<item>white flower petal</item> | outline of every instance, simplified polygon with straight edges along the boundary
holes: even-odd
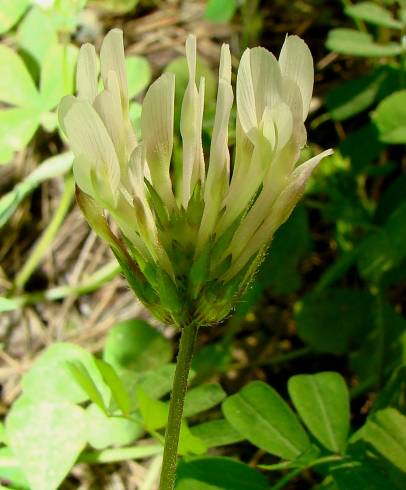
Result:
[[[81,100],[77,100],[72,105],[64,119],[65,130],[71,147],[75,157],[82,157],[91,163],[92,168],[96,170],[94,175],[98,182],[98,186],[102,186],[101,193],[103,195],[111,194],[115,202],[117,192],[120,182],[120,168],[112,141],[102,121],[96,111],[89,102]],[[95,192],[100,190],[96,187]]]
[[[306,119],[309,109],[312,95],[314,80],[314,74],[313,59],[310,50],[304,41],[296,35],[288,36],[283,44],[279,58],[279,62],[283,76],[291,80],[296,83],[300,90],[303,104],[302,111],[302,121]]]
[[[204,79],[200,80],[199,90],[198,91],[195,83],[196,67],[196,40],[195,36],[189,36],[186,42],[186,54],[189,76],[189,80],[182,103],[180,126],[183,144],[183,164],[182,187],[182,205],[186,209],[191,195],[198,180],[204,179],[204,160],[201,139],[202,120],[204,101]]]
[[[63,97],[60,102],[58,106],[58,119],[59,125],[63,133],[66,135],[65,120],[65,118],[72,106],[77,100],[76,96],[70,95],[66,95],[68,96]]]
[[[332,150],[329,149],[314,157],[296,168],[289,179],[288,183],[276,200],[269,213],[268,217],[245,244],[246,245],[239,255],[232,255],[235,261],[225,275],[224,280],[229,279],[239,272],[253,255],[259,252],[261,248],[269,244],[276,230],[288,219],[290,215],[304,191],[306,183],[313,171],[323,158],[332,154]],[[246,235],[245,239],[249,238]]]
[[[266,106],[272,107],[281,101],[282,83],[282,78],[279,65],[274,55],[264,48],[260,47],[251,49],[250,56],[251,71],[255,96],[257,117],[258,122],[262,117],[263,112]]]
[[[230,82],[231,78],[227,76],[229,70],[231,71],[231,60],[228,45],[224,50],[223,48],[227,45],[223,45],[222,52],[223,66],[221,63],[219,72],[226,76],[220,76],[218,89],[215,118],[210,149],[210,157],[206,183],[204,193],[205,206],[198,237],[196,249],[197,255],[201,249],[213,231],[215,225],[222,200],[228,188],[230,165],[230,157],[228,147],[228,125],[233,99],[233,90]],[[227,59],[230,59],[229,65]],[[225,68],[226,64],[230,66]]]
[[[231,83],[231,58],[230,49],[228,44],[223,44],[221,48],[220,58],[219,73],[219,80],[223,80],[228,83]]]
[[[91,163],[82,156],[74,157],[73,164],[73,172],[76,183],[83,192],[94,198],[96,195],[90,173],[91,169]]]
[[[123,117],[119,95],[115,90],[105,89],[96,98],[93,105],[103,122],[109,134],[117,153],[118,158],[122,165],[124,165],[126,158],[126,152],[124,136],[125,136],[125,130],[123,121]],[[114,83],[110,79],[111,78],[116,79],[115,72],[109,72],[109,86],[114,86]]]
[[[96,52],[94,46],[88,43],[81,46],[78,57],[76,79],[76,84],[79,97],[87,100],[92,103],[97,95],[98,89],[97,90],[98,62]]]
[[[114,71],[117,75],[120,89],[120,92],[123,109],[125,109],[128,103],[128,86],[125,68],[125,61],[123,39],[123,32],[119,29],[112,29],[105,37],[102,44],[100,53],[101,73],[105,88],[108,84],[108,75],[110,71]]]
[[[251,71],[250,56],[250,49],[247,48],[242,55],[239,66],[237,76],[236,91],[237,109],[239,121],[244,132],[248,134],[251,130],[257,126],[258,122],[256,112],[255,97]]]
[[[165,73],[154,82],[148,90],[143,102],[141,120],[142,137],[145,147],[146,158],[149,168],[152,182],[156,190],[168,207],[172,208],[174,205],[174,198],[172,188],[172,183],[170,177],[170,167],[173,145],[174,102],[175,79],[173,74],[169,73]]]

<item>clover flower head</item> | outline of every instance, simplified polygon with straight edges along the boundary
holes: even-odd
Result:
[[[73,167],[77,188],[77,200],[89,224],[110,246],[120,263],[129,283],[144,304],[161,320],[183,326],[190,322],[212,325],[225,317],[249,284],[277,229],[286,221],[303,192],[307,180],[322,158],[331,153],[330,149],[296,167],[300,152],[306,141],[305,119],[308,113],[313,87],[313,60],[307,45],[298,36],[287,36],[278,60],[266,49],[259,47],[245,50],[239,65],[236,86],[236,143],[234,160],[231,165],[228,144],[228,126],[234,98],[231,80],[231,57],[228,45],[224,44],[221,49],[215,119],[209,152],[205,155],[202,142],[202,125],[205,89],[204,77],[196,83],[196,38],[190,34],[186,42],[186,55],[189,77],[181,108],[180,131],[182,142],[182,162],[176,167],[173,156],[175,76],[165,72],[151,85],[144,98],[141,119],[141,140],[137,141],[129,117],[129,105],[122,32],[115,28],[104,37],[99,62],[94,47],[87,43],[80,48],[77,72],[77,96],[66,96],[59,105],[60,125],[75,156]],[[110,230],[109,219],[115,221],[120,231],[119,237]],[[103,90],[98,91],[99,64]]]

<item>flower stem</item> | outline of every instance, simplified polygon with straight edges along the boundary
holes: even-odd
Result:
[[[179,350],[172,392],[169,409],[168,422],[165,434],[165,440],[160,485],[159,490],[173,490],[176,476],[177,453],[184,403],[188,381],[188,376],[190,369],[196,340],[197,336],[198,326],[193,323],[182,328]]]

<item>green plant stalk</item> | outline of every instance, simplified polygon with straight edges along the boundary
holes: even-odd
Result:
[[[317,459],[302,467],[298,467],[293,469],[283,477],[274,485],[269,490],[281,490],[293,479],[297,476],[303,471],[324,464],[332,463],[341,461],[345,458],[336,454],[332,455],[321,457]],[[259,465],[259,468],[272,471],[274,470],[283,469],[282,467],[283,463],[272,465]]]
[[[64,219],[71,205],[74,195],[74,184],[72,176],[68,176],[65,180],[64,189],[61,199],[55,212],[49,224],[41,236],[32,252],[22,268],[19,272],[15,280],[15,287],[18,289],[22,289],[42,259],[44,255],[48,250],[50,245],[63,222]]]
[[[120,273],[122,267],[114,260],[102,267],[78,284],[74,285],[65,285],[59,286],[43,291],[38,291],[24,294],[20,296],[11,296],[6,299],[10,302],[10,306],[6,311],[13,311],[28,305],[34,305],[44,301],[53,301],[63,299],[70,296],[79,296],[93,292],[112,280]]]
[[[173,386],[169,408],[168,422],[165,434],[165,440],[161,476],[159,490],[173,490],[176,476],[177,452],[183,412],[184,402],[188,382],[188,378],[195,346],[197,336],[198,326],[193,323],[182,328],[179,350]]]

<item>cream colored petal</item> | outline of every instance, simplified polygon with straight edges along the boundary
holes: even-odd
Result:
[[[293,118],[292,113],[288,105],[283,102],[281,102],[271,108],[269,112],[269,116],[273,123],[275,130],[276,137],[275,146],[275,150],[278,151],[282,149],[288,142],[291,139],[293,130]]]
[[[256,104],[257,120],[261,120],[264,109],[268,106],[272,108],[276,104],[282,101],[282,78],[279,65],[274,55],[264,48],[260,47],[251,49],[250,58],[252,78]]]
[[[137,196],[142,200],[145,198],[145,184],[144,180],[145,176],[145,150],[142,144],[141,144],[136,147],[131,155],[128,168],[130,181],[132,186],[133,193]]]
[[[296,35],[288,36],[283,44],[279,58],[279,62],[283,76],[288,78],[295,82],[299,88],[301,93],[303,103],[302,112],[302,121],[306,119],[308,113],[312,95],[314,80],[314,74],[313,59],[310,50],[304,41]]]
[[[97,113],[88,101],[77,100],[71,107],[64,119],[66,132],[70,145],[75,157],[82,157],[89,161],[94,169],[97,182],[102,188],[100,192],[104,195],[110,194],[114,197],[117,192],[120,182],[120,168],[112,141],[102,121]],[[96,187],[95,192],[100,191]]]
[[[131,154],[137,143],[134,130],[129,116],[128,107],[122,107],[120,103],[121,98],[120,91],[120,87],[118,77],[116,72],[110,71],[107,78],[107,88],[111,93],[114,99],[114,103],[117,108],[117,112],[121,107],[121,115],[123,130],[123,134],[125,150],[125,155],[124,159],[127,160]]]
[[[244,132],[247,134],[258,125],[256,110],[255,96],[252,78],[250,58],[250,54],[251,50],[247,48],[244,52],[241,58],[237,74],[236,93],[237,109],[239,121]]]
[[[219,75],[219,80],[223,80],[228,83],[231,83],[231,70],[232,72],[231,63],[231,58],[230,49],[228,44],[223,44],[221,48],[220,58]]]
[[[128,86],[125,68],[125,61],[123,39],[123,32],[119,29],[112,29],[105,37],[102,44],[100,54],[101,73],[104,84],[106,88],[108,84],[108,75],[110,71],[116,72],[119,83],[121,99],[123,108],[128,104]]]
[[[220,234],[224,232],[234,221],[242,213],[246,211],[247,207],[255,197],[272,160],[272,148],[270,143],[263,134],[261,129],[258,129],[254,139],[255,141],[251,159],[244,168],[241,168],[237,175],[233,175],[230,185],[229,191],[224,200],[222,205],[226,208],[215,230]]]
[[[123,117],[120,100],[113,91],[106,89],[101,92],[96,98],[93,105],[103,122],[109,134],[115,148],[119,160],[122,164],[126,161],[125,143],[124,138],[125,134],[125,130],[123,121]],[[114,77],[114,72],[110,72],[110,75]]]
[[[91,167],[91,163],[82,156],[74,157],[73,164],[73,172],[76,183],[81,190],[90,196],[95,197],[96,193],[94,189],[90,173]]]
[[[189,36],[186,42],[186,54],[189,76],[189,80],[182,103],[180,126],[183,144],[183,163],[182,186],[182,206],[186,208],[195,185],[198,180],[203,178],[204,174],[204,163],[203,152],[201,142],[201,133],[204,99],[204,79],[201,80],[199,89],[198,91],[195,83],[196,67],[196,38],[193,36]]]
[[[230,113],[233,101],[233,94],[231,83],[226,81],[226,78],[220,78],[217,99],[215,119],[210,150],[210,157],[207,177],[204,194],[205,206],[198,237],[196,252],[198,254],[204,244],[212,233],[216,224],[221,203],[228,188],[230,165],[230,157],[228,147],[228,125]]]
[[[58,119],[59,125],[63,133],[66,135],[65,120],[67,114],[71,108],[73,104],[77,101],[76,97],[72,95],[68,95],[64,97],[63,97],[60,102],[58,106]]]
[[[228,279],[232,277],[240,271],[252,256],[259,252],[261,249],[269,244],[275,232],[288,218],[299,200],[302,196],[305,188],[306,183],[313,171],[323,158],[332,154],[332,150],[329,149],[314,157],[296,168],[292,174],[286,187],[280,194],[272,207],[268,217],[251,237],[239,255],[232,256],[235,260],[223,279]]]
[[[79,53],[77,65],[76,84],[79,97],[87,100],[92,104],[98,92],[97,85],[98,68],[97,64],[98,62],[95,49],[93,45],[87,43],[81,46]]]
[[[204,108],[205,86],[205,78],[201,77],[199,85],[198,96],[198,106],[196,128],[196,137],[195,158],[190,186],[192,194],[194,188],[199,180],[203,185],[205,178],[205,166],[203,150],[202,143],[202,132],[203,116]]]
[[[251,49],[247,49],[242,56],[239,67],[237,77],[237,110],[242,128],[247,135],[251,138],[252,129],[259,125],[266,107],[271,107],[282,101],[282,78],[279,65],[276,59],[270,52],[263,48],[258,47]]]
[[[165,73],[151,85],[144,99],[142,110],[141,121],[142,138],[145,146],[146,158],[150,172],[153,185],[158,193],[170,209],[174,206],[174,198],[172,189],[172,185],[169,172],[173,146],[174,102],[175,78],[173,74],[169,73]]]
[[[304,163],[293,172],[289,183],[277,199],[271,210],[268,217],[252,236],[241,251],[240,255],[238,256],[227,274],[231,277],[241,270],[251,257],[269,244],[275,231],[287,220],[304,191],[305,185],[308,179],[315,168],[323,158],[331,154],[333,150],[326,150],[326,151]]]

